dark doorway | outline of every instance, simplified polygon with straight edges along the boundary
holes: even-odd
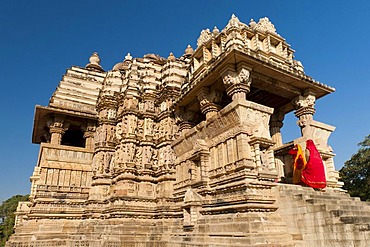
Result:
[[[79,147],[85,147],[85,140],[83,136],[83,133],[80,127],[71,125],[68,129],[64,134],[62,138],[61,144],[63,145]]]

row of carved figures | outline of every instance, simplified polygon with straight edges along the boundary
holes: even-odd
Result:
[[[142,139],[146,139],[146,137],[151,137],[154,139],[159,139],[166,136],[166,139],[172,139],[177,132],[177,127],[174,122],[173,118],[166,118],[157,123],[153,119],[149,118],[142,119],[138,119],[136,115],[130,114],[123,117],[122,121],[116,124],[116,126],[107,124],[103,124],[97,128],[94,139],[95,143],[106,142],[118,142],[126,137],[133,136],[142,137]]]
[[[143,169],[148,167],[152,167],[154,169],[167,170],[172,168],[175,159],[175,155],[172,148],[168,145],[162,147],[158,149],[151,146],[141,146],[131,142],[130,142],[119,145],[115,152],[109,151],[100,151],[94,154],[92,166],[95,175],[106,174],[124,169],[129,166],[126,164],[134,164],[135,169]]]
[[[145,112],[158,114],[162,112],[168,112],[173,104],[172,99],[168,99],[162,102],[157,106],[155,105],[154,100],[150,100],[140,101],[136,98],[124,98],[121,105],[120,103],[117,109],[111,108],[105,108],[100,110],[98,115],[102,118],[110,119],[114,119],[118,116],[121,116],[126,111],[130,111],[138,113],[139,112],[143,113]]]

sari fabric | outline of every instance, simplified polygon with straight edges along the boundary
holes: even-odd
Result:
[[[310,154],[306,165],[301,174],[301,179],[303,183],[313,188],[325,188],[326,186],[326,181],[324,165],[321,157],[313,141],[311,140],[307,140],[306,143],[306,149],[308,149]]]
[[[293,155],[293,184],[300,184],[301,182],[301,174],[303,170],[306,166],[306,160],[302,149],[300,145],[298,144],[296,144],[294,148],[289,151],[289,154]]]

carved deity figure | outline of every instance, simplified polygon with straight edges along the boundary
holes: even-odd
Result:
[[[98,175],[103,173],[104,161],[104,153],[103,153],[100,152],[95,154],[93,159],[92,166],[93,171],[94,175]]]
[[[110,164],[111,166],[111,162],[113,155],[111,152],[107,152],[105,155],[104,162],[104,171],[105,173],[109,173],[111,169]]]
[[[144,150],[143,153],[144,151],[143,158],[143,164],[150,164],[152,160],[152,154],[153,156],[152,149],[150,146],[145,146],[143,150]]]
[[[122,132],[123,134],[122,127],[122,122],[119,122],[116,127],[115,136],[115,137],[119,142],[122,138]]]
[[[119,164],[124,162],[124,158],[126,150],[125,151],[125,147],[126,146],[122,145],[117,149],[116,150],[116,157],[115,155],[116,160],[115,163]]]
[[[143,150],[142,146],[138,146],[136,147],[135,156],[135,162],[138,166],[140,164],[141,166],[142,162],[142,156]]]
[[[94,137],[96,143],[102,142],[106,141],[107,134],[107,130],[105,125],[102,125],[98,127]]]
[[[165,120],[162,120],[159,125],[158,128],[158,134],[159,138],[164,136],[165,134]]]
[[[144,102],[139,101],[141,102],[138,103],[138,107],[139,111],[144,111]]]
[[[127,124],[128,122],[127,130],[128,134],[135,134],[135,132],[137,128],[137,117],[135,115],[131,114],[127,116]]]
[[[168,145],[164,148],[163,157],[164,164],[166,168],[166,169],[170,169],[172,166],[174,162],[174,153],[170,145]]]
[[[142,119],[138,119],[137,122],[137,135],[141,137],[143,136],[144,132],[144,120]]]
[[[107,117],[110,121],[111,120],[116,118],[116,110],[114,109],[108,109]]]
[[[146,118],[145,121],[145,132],[144,130],[145,135],[150,135],[151,137],[154,133],[153,124],[153,120],[149,118]]]
[[[145,109],[148,111],[153,111],[151,112],[155,111],[155,109],[154,102],[151,100],[147,100],[145,103]]]
[[[164,101],[160,104],[160,110],[162,111],[166,111],[167,109],[167,103],[168,102]]]
[[[115,130],[114,128],[116,127],[112,126],[107,126],[107,141],[112,142],[114,141],[115,135]]]
[[[124,105],[126,109],[136,109],[138,105],[138,99],[134,97],[132,98],[126,98],[124,101]]]
[[[134,162],[135,150],[135,144],[133,143],[127,143],[125,144],[126,148],[125,147],[126,151],[126,157],[125,161],[130,163]]]

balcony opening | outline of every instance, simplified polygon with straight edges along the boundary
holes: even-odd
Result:
[[[64,134],[62,138],[61,145],[73,146],[78,147],[85,147],[85,140],[83,136],[83,132],[79,126],[77,126],[71,125],[68,129]]]

